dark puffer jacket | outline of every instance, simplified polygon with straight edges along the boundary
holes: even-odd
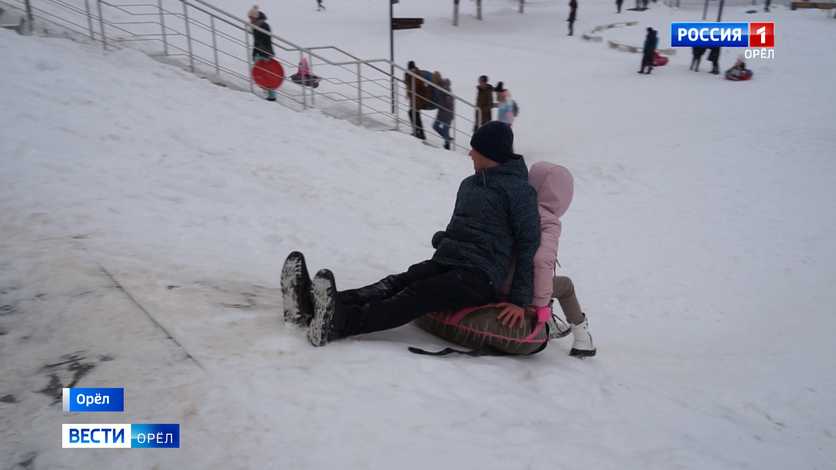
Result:
[[[253,29],[253,36],[254,40],[253,45],[253,58],[257,55],[273,57],[274,55],[274,51],[270,34]],[[268,32],[272,32],[268,23],[266,22],[267,18],[263,12],[260,12],[258,19],[253,25],[258,27]]]
[[[531,304],[533,292],[533,258],[540,244],[540,222],[536,192],[528,183],[528,173],[524,160],[519,158],[489,169],[480,171],[463,180],[458,191],[453,215],[445,231],[436,233],[432,241],[436,251],[432,260],[442,264],[476,269],[488,275],[497,291],[502,287],[514,258],[517,263],[509,297],[512,303],[524,307]]]

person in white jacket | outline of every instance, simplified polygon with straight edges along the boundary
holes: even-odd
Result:
[[[505,123],[512,127],[514,120],[518,113],[518,108],[515,101],[511,97],[509,90],[504,88],[503,82],[499,82],[494,90],[497,94],[498,107],[497,120]]]

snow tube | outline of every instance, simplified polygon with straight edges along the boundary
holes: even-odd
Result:
[[[428,332],[443,339],[462,346],[476,350],[483,350],[512,355],[527,355],[537,353],[546,347],[549,339],[548,329],[546,328],[547,314],[540,318],[526,315],[523,325],[512,328],[506,327],[497,318],[502,308],[492,305],[468,308],[455,312],[442,312],[428,314],[414,321],[416,325]]]
[[[751,79],[753,75],[752,71],[748,69],[745,69],[739,72],[735,72],[735,71],[731,69],[725,72],[725,77],[727,80],[736,81],[746,81]]]
[[[658,53],[659,52],[654,52],[653,65],[656,66],[663,66],[667,64],[669,60],[668,58]]]
[[[275,90],[280,87],[284,79],[284,71],[282,65],[277,61],[273,59],[263,59],[256,62],[252,71],[252,77],[254,81],[259,87],[270,90]]]
[[[314,88],[319,87],[320,77],[312,74],[302,75],[297,73],[290,76],[291,80],[295,83],[302,86],[308,86]]]

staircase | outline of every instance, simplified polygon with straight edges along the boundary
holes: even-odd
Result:
[[[126,47],[138,49],[163,62],[182,67],[219,85],[264,96],[264,92],[252,81],[252,34],[254,27],[247,21],[202,0],[0,0],[1,21],[21,33],[60,35],[76,40],[99,43],[107,52]],[[324,113],[374,130],[410,132],[405,84],[401,77],[410,74],[431,89],[442,90],[439,86],[386,59],[362,59],[334,45],[304,47],[271,33],[276,60],[282,63],[287,78],[277,92],[279,104],[297,111],[317,109]],[[472,103],[453,94],[455,105],[454,118],[450,132],[454,140],[452,149],[466,150],[478,111]],[[320,77],[320,86],[316,88],[298,85],[289,79],[302,57],[307,58],[312,73]],[[435,138],[432,132],[426,132],[429,139]]]

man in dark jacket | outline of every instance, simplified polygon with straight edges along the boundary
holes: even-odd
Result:
[[[494,106],[493,93],[494,89],[493,86],[488,83],[488,77],[485,75],[480,75],[477,87],[477,92],[476,105],[478,109],[474,122],[474,133],[481,126],[491,121],[492,119],[492,110]]]
[[[427,86],[423,80],[415,78],[411,73],[421,75],[421,70],[416,67],[415,61],[409,61],[408,66],[408,72],[404,72],[404,82],[406,90],[406,97],[409,108],[409,116],[413,131],[412,135],[422,140],[426,139],[421,116],[420,110],[426,106]]]
[[[652,73],[655,49],[658,41],[656,32],[652,27],[648,27],[643,49],[641,68],[637,73],[648,74]]]
[[[274,56],[274,51],[272,43],[272,38],[270,34],[271,28],[267,22],[267,18],[265,14],[259,10],[255,5],[247,14],[252,25],[257,27],[267,32],[264,32],[253,28],[253,44],[252,55],[254,64],[261,60],[271,60]],[[274,90],[267,89],[267,101],[273,101],[276,99]]]
[[[431,241],[436,250],[432,259],[413,265],[404,273],[389,276],[374,284],[358,289],[338,292],[331,272],[326,269],[320,270],[312,282],[313,312],[308,312],[308,337],[313,346],[321,346],[335,339],[398,327],[429,313],[455,310],[494,302],[515,258],[516,264],[509,299],[499,316],[502,321],[521,322],[533,297],[533,257],[540,244],[540,226],[536,191],[528,184],[528,172],[522,156],[513,153],[513,132],[507,124],[495,121],[480,127],[471,140],[471,155],[476,173],[464,179],[459,188],[453,214],[446,230],[435,234]]]
[[[617,11],[620,15],[622,7],[623,3],[623,0],[616,0]]]
[[[569,6],[570,8],[570,12],[569,16],[567,20],[569,29],[568,35],[571,36],[573,35],[573,29],[575,20],[576,22],[577,11],[578,5],[577,0],[570,0]]]

